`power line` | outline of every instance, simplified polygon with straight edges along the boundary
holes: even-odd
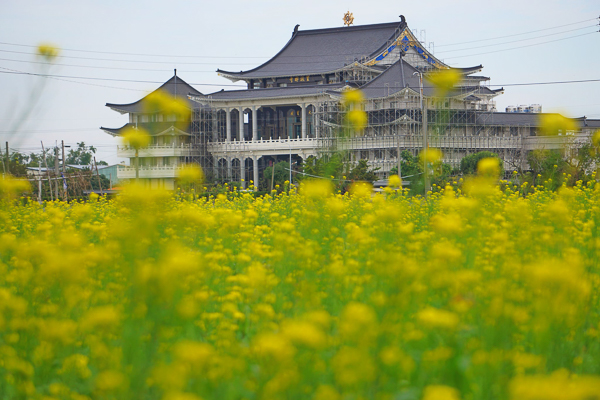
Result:
[[[61,51],[68,51],[93,54],[104,54],[126,56],[162,57],[179,58],[215,59],[247,59],[251,58],[256,59],[265,59],[270,57],[252,56],[230,56],[182,55],[162,54],[142,53],[120,52],[115,52],[94,50],[84,49],[62,48]],[[561,25],[530,31],[491,38],[481,39],[470,41],[439,45],[436,47],[443,47],[494,40],[551,30],[597,20],[600,18],[592,18],[567,24]],[[38,48],[38,46],[6,42],[0,42],[0,44],[11,46],[31,48]],[[324,54],[321,56],[326,56],[330,54]],[[78,57],[69,57],[73,59]]]
[[[125,79],[107,78],[91,77],[73,76],[63,75],[47,74],[24,72],[15,70],[7,69],[9,68],[0,67],[2,69],[9,70],[7,71],[0,71],[0,73],[10,74],[25,75],[45,77],[51,78],[54,77],[62,78],[81,79],[93,80],[125,82],[140,83],[163,84],[166,82],[162,81],[157,81],[137,80]],[[204,86],[215,86],[220,87],[224,86],[231,87],[246,87],[246,85],[220,84],[192,83],[189,85]]]
[[[22,63],[47,65],[72,67],[85,68],[100,69],[117,70],[138,71],[157,72],[166,72],[171,70],[169,69],[157,69],[137,68],[119,67],[97,66],[70,64],[69,64],[41,61],[17,60],[14,59],[0,58],[0,61],[5,61]],[[183,71],[181,72],[200,73],[213,73],[216,71],[210,70],[190,70],[188,71]]]
[[[116,67],[93,65],[83,65],[40,61],[18,60],[6,58],[0,58],[1,61],[35,64],[63,66],[69,67],[116,70],[123,70],[153,72],[166,72],[166,69],[135,68],[125,67]],[[581,28],[549,34],[527,39],[522,39],[494,44],[438,52],[437,54],[458,52],[463,51],[520,42],[576,31],[597,26],[592,25]],[[98,58],[61,56],[64,58],[84,59],[88,60],[103,61],[142,63],[173,64],[202,65],[219,65],[215,63],[197,63],[181,62],[175,63],[171,62],[153,61],[103,59]],[[505,51],[519,48],[539,45],[578,37],[597,32],[596,31],[583,34],[538,43],[534,43],[530,45],[498,50],[497,51]],[[278,65],[288,65],[313,64],[315,61],[296,61],[292,62],[277,62]],[[213,73],[216,71],[208,70],[184,70],[181,72],[196,73]],[[19,52],[0,50],[0,52],[16,53],[34,55],[37,53]],[[238,65],[254,66],[256,64],[243,63]],[[334,55],[329,54],[322,56],[339,57],[340,54]],[[472,56],[471,55],[466,56],[448,57],[448,59]],[[281,55],[277,58],[283,59],[290,56]],[[473,55],[488,54],[496,51],[476,54]]]
[[[91,50],[87,50],[67,48],[61,48],[61,51],[68,51],[88,53],[121,55],[134,56],[161,57],[184,58],[212,58],[235,59],[261,58],[265,58],[267,57],[251,56],[207,56],[185,55],[173,55],[141,53],[113,52]],[[0,42],[0,44],[7,45],[23,47],[34,48],[39,48],[35,45],[15,44],[17,43]]]
[[[592,21],[599,20],[600,18],[598,17],[596,18],[588,19],[568,24],[542,29],[525,32],[508,35],[500,36],[492,38],[481,39],[469,41],[453,43],[449,44],[436,45],[436,47],[443,47],[459,45],[487,41],[500,39],[534,33],[555,29],[587,22]]]
[[[28,75],[47,77],[65,77],[75,79],[85,79],[109,81],[144,83],[162,84],[165,82],[159,81],[146,81],[122,79],[102,78],[90,77],[70,76],[43,74],[20,72],[0,71],[0,73]],[[527,86],[540,85],[563,84],[585,83],[594,82],[599,82],[600,79],[587,79],[585,80],[569,80],[561,81],[539,82],[513,83],[500,84],[488,85],[492,87]],[[219,86],[224,86],[247,87],[244,85],[226,85],[210,84],[190,83],[190,85]],[[387,86],[370,86],[370,88],[387,88]],[[435,88],[434,86],[424,85],[423,88]],[[73,82],[77,84],[81,82]],[[322,88],[326,90],[326,87]],[[460,90],[460,87],[456,88]]]
[[[508,51],[517,49],[526,48],[539,45],[566,40],[596,33],[599,33],[599,31],[595,31],[587,33],[584,34],[576,35],[564,38],[557,39],[543,42],[527,45],[514,47],[486,52],[467,55],[459,56],[446,57],[446,59],[452,59],[470,57],[480,55],[490,54],[495,53]]]
[[[470,47],[466,48],[449,50],[438,52],[436,54],[440,54],[452,52],[456,52],[475,49],[482,48],[487,48],[493,46],[497,46],[506,44],[515,43],[532,40],[562,34],[581,30],[586,29],[593,27],[597,27],[597,25],[592,25],[580,28],[548,34],[525,39],[521,39],[508,41],[499,43],[489,44],[481,46]],[[598,31],[594,31],[593,34]]]

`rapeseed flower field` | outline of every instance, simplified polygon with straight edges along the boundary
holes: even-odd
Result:
[[[10,195],[23,190],[21,181],[0,180],[0,399],[161,399],[168,400],[229,399],[401,400],[556,399],[600,399],[600,186],[594,182],[553,192],[540,187],[524,198],[519,187],[508,185],[501,191],[493,176],[498,166],[486,160],[479,176],[461,187],[438,188],[426,198],[391,189],[376,196],[362,186],[344,195],[334,193],[328,181],[308,182],[298,190],[255,198],[246,192],[199,199],[131,186],[113,201],[95,196],[84,202],[22,202]]]

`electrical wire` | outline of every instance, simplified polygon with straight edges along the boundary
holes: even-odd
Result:
[[[162,81],[134,80],[128,79],[104,78],[94,77],[90,77],[74,76],[64,75],[46,74],[25,72],[11,69],[0,66],[0,68],[8,71],[0,71],[0,73],[10,74],[25,75],[37,76],[44,77],[56,77],[61,78],[82,79],[91,80],[108,81],[125,82],[140,83],[163,84],[166,82]],[[245,85],[220,84],[194,83],[190,83],[190,85],[203,86],[215,86],[220,87],[224,86],[229,87],[248,87]]]
[[[457,52],[476,49],[481,48],[487,48],[493,46],[497,46],[506,44],[522,42],[556,35],[561,34],[587,29],[593,27],[595,28],[599,25],[592,25],[584,27],[555,33],[533,37],[531,38],[514,40],[480,46],[470,47],[459,49],[448,50],[439,52],[439,51],[435,54],[440,54],[452,52]],[[596,30],[590,33],[597,32]]]
[[[492,38],[481,39],[469,41],[453,43],[448,44],[436,45],[436,47],[443,47],[459,45],[487,41],[494,40],[523,35],[545,31],[574,25],[591,21],[600,20],[600,17],[595,17],[597,18],[588,19],[568,24],[542,29],[525,32],[508,35],[500,36]]]
[[[106,54],[126,56],[162,57],[179,58],[217,59],[247,59],[251,58],[256,59],[267,59],[270,57],[250,56],[229,56],[183,55],[161,54],[144,53],[116,52],[81,49],[67,48],[62,48],[61,51],[68,51],[95,54]],[[495,37],[455,43],[437,45],[437,47],[444,47],[472,43],[494,40],[505,38],[518,36],[545,31],[571,26],[591,21],[599,20],[600,17],[597,17],[567,24],[560,25],[541,29],[507,35]],[[1,45],[15,46],[19,47],[38,48],[38,46],[6,42],[0,42]],[[329,54],[325,54],[322,56],[326,56]]]
[[[136,68],[124,67],[114,67],[94,65],[83,65],[42,61],[17,60],[8,58],[0,58],[0,61],[5,61],[23,63],[61,66],[81,68],[140,71],[151,72],[165,72],[168,70],[162,69]],[[526,39],[522,39],[493,44],[488,45],[437,52],[437,54],[452,53],[507,44],[533,40],[541,38],[595,27],[597,25],[592,25],[581,28],[544,35]],[[119,62],[142,63],[189,65],[219,65],[214,63],[178,62],[176,63],[164,61],[159,61],[121,60],[84,57],[60,56],[59,54],[58,58],[84,59],[86,60]],[[498,50],[499,51],[504,51],[531,46],[535,46],[556,41],[565,40],[582,36],[586,34],[582,34],[554,40],[536,43],[530,45]],[[276,65],[288,65],[313,64],[315,61],[304,61],[284,62],[278,61]],[[181,72],[194,73],[213,73],[216,71],[208,70],[184,70]],[[0,52],[15,53],[33,55],[37,55],[35,53],[0,50]],[[235,65],[255,66],[255,63],[239,63]],[[284,59],[290,56],[280,55],[277,59]],[[333,55],[330,54],[322,56],[339,57],[340,54]],[[588,34],[595,33],[599,31],[585,33]],[[459,57],[449,57],[450,59]],[[479,53],[482,54],[490,54],[488,53]]]
[[[583,34],[547,41],[528,45],[513,47],[512,48],[496,50],[487,52],[478,53],[467,55],[447,57],[444,59],[453,59],[469,57],[480,55],[491,54],[501,52],[509,51],[518,49],[531,47],[543,44],[551,43],[566,40],[575,38],[585,36],[596,33],[599,33],[600,31],[596,31]]]

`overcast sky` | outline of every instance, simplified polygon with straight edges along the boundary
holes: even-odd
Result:
[[[572,117],[600,118],[600,82],[522,86],[510,84],[600,79],[600,36],[598,22],[600,3],[596,0],[508,0],[493,2],[464,0],[378,1],[331,0],[215,1],[156,0],[132,1],[0,0],[0,140],[23,152],[40,151],[40,139],[47,147],[63,140],[70,145],[83,141],[98,148],[98,157],[112,164],[121,160],[116,156],[117,140],[100,130],[100,126],[119,127],[127,122],[127,117],[105,107],[105,103],[127,103],[135,101],[170,78],[175,67],[180,77],[204,93],[235,88],[235,84],[217,75],[215,69],[246,70],[261,64],[277,53],[289,39],[296,24],[302,29],[340,27],[345,11],[353,12],[355,25],[395,22],[403,13],[410,28],[434,49],[434,54],[451,66],[466,67],[483,64],[482,75],[491,77],[490,85],[504,85],[505,93],[497,98],[497,109],[502,112],[507,105],[541,104],[544,111],[560,111]],[[51,42],[63,49],[53,66],[36,63],[35,46],[43,42]],[[62,76],[60,80],[17,74],[13,72],[43,73]],[[21,121],[18,134],[8,133]]]

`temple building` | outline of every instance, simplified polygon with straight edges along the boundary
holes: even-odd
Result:
[[[187,96],[192,95],[202,95],[198,91],[177,76],[176,70],[174,76],[153,92],[138,101],[128,104],[117,104],[107,103],[106,106],[122,114],[128,114],[130,122],[119,128],[100,128],[112,136],[121,136],[128,128],[143,129],[151,136],[150,146],[139,150],[139,178],[141,183],[149,187],[156,188],[174,189],[178,170],[185,164],[192,161],[192,156],[197,153],[192,143],[192,137],[190,129],[191,121],[191,111],[195,105]],[[175,98],[183,100],[189,107],[190,111],[189,116],[185,117],[159,108],[151,101],[153,94],[160,91],[166,93]],[[119,180],[136,178],[136,171],[134,166],[135,150],[124,144],[117,146],[117,156],[130,159],[130,166],[120,166],[117,173]]]
[[[565,132],[560,136],[539,136],[538,115],[530,112],[500,112],[496,110],[495,99],[504,89],[491,90],[486,84],[490,78],[478,74],[484,69],[481,65],[462,68],[451,68],[427,50],[410,30],[404,17],[400,16],[400,22],[310,30],[301,30],[296,26],[289,41],[274,57],[254,69],[239,72],[216,70],[219,75],[234,82],[246,82],[247,89],[202,94],[176,77],[171,78],[163,87],[175,86],[177,96],[187,95],[193,111],[189,130],[175,130],[164,120],[160,120],[162,128],[152,130],[157,139],[148,150],[147,168],[177,167],[187,157],[202,165],[209,179],[216,181],[258,182],[263,170],[274,161],[285,160],[300,164],[309,156],[325,156],[333,150],[344,149],[349,164],[365,159],[382,179],[387,178],[392,168],[397,165],[400,152],[407,150],[415,154],[427,147],[439,148],[444,154],[444,162],[457,166],[465,155],[485,150],[493,151],[503,158],[506,170],[526,169],[526,152],[539,148],[561,148],[567,141],[588,140],[590,132],[600,126],[600,120],[580,119],[578,132]],[[344,90],[360,88],[365,98],[362,108],[368,116],[367,126],[360,134],[340,135],[346,128],[346,108],[340,103]],[[142,101],[126,105],[107,104],[111,109],[130,114],[130,125],[159,120],[160,116],[143,115],[138,104]],[[459,83],[441,96],[432,79],[432,73],[450,69],[460,76]],[[166,143],[158,138],[166,135],[177,137],[172,143],[182,143],[188,153],[178,148],[169,160],[155,152]],[[121,130],[103,129],[117,136]],[[121,149],[119,155],[129,157],[127,150]],[[124,169],[121,178],[131,171]],[[149,171],[147,178],[155,178]]]

